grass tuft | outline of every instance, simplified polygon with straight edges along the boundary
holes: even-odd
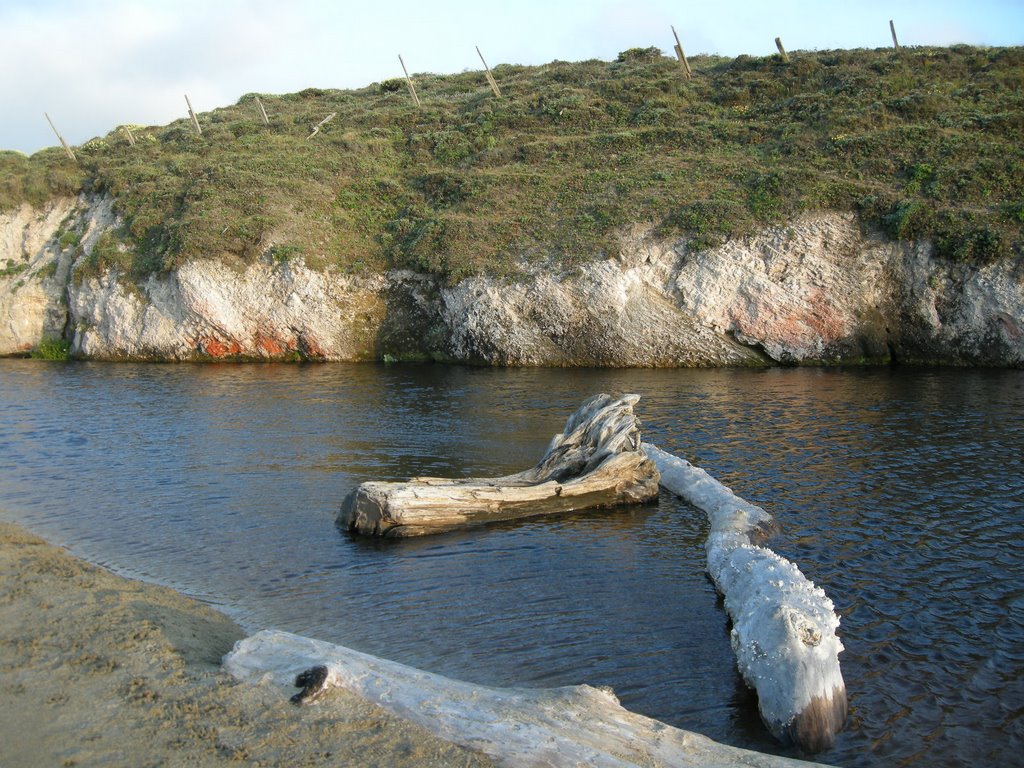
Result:
[[[44,338],[30,354],[30,358],[51,361],[64,361],[69,359],[70,355],[70,342],[62,338]]]

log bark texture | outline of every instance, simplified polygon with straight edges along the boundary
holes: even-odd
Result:
[[[627,394],[617,399],[603,393],[586,400],[568,420],[563,433],[556,435],[543,458],[531,469],[512,475],[495,478],[450,479],[422,477],[403,482],[365,482],[348,495],[343,502],[337,523],[350,531],[361,534],[400,537],[431,534],[494,521],[650,501],[658,495],[659,474],[655,463],[642,451],[639,424],[632,409],[640,396]]]

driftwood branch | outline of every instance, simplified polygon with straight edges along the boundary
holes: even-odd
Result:
[[[731,639],[739,670],[747,684],[757,692],[760,716],[774,736],[784,743],[795,743],[810,754],[832,745],[835,734],[843,728],[847,714],[847,694],[837,655],[844,649],[835,632],[839,622],[831,600],[799,571],[798,566],[756,543],[775,527],[771,514],[739,497],[700,468],[646,443],[647,454],[658,464],[661,485],[705,512],[711,526],[706,544],[708,571],[723,599],[732,623]]]
[[[564,432],[556,436],[541,461],[529,470],[505,477],[464,479],[414,478],[405,482],[365,482],[345,497],[337,523],[355,533],[395,537],[423,535],[494,521],[648,501],[658,494],[658,470],[640,447],[639,424],[632,410],[640,396],[626,395],[617,399],[603,394],[589,398],[568,420]]]

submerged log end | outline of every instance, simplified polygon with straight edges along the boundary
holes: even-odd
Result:
[[[783,743],[794,744],[809,753],[819,752],[832,744],[835,734],[843,728],[847,713],[846,690],[838,658],[844,647],[836,633],[840,621],[825,593],[806,578],[794,564],[766,548],[743,544],[728,549],[729,536],[709,536],[708,567],[725,597],[726,608],[733,622],[731,639],[739,670],[747,684],[757,691],[760,714],[769,731]]]
[[[830,694],[814,697],[803,711],[798,714],[782,731],[780,741],[794,744],[811,755],[832,747],[836,734],[843,729],[848,713],[848,705],[845,686],[836,686]]]
[[[379,496],[373,492],[373,483],[364,483],[349,493],[343,501],[335,524],[350,532],[371,535],[386,536],[394,525],[385,512],[385,504]]]
[[[336,525],[353,534],[391,538],[403,538],[447,532],[459,528],[466,522],[464,516],[455,512],[447,517],[413,515],[413,521],[400,514],[394,514],[391,493],[405,484],[371,481],[360,485],[346,496],[336,519]],[[452,505],[457,506],[453,498]]]

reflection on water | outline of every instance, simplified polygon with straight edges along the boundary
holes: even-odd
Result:
[[[784,532],[771,543],[829,592],[842,616],[843,664],[852,710],[849,728],[822,760],[847,766],[998,764],[1014,763],[1023,746],[1024,560],[1019,543],[1024,511],[1024,373],[1011,371],[795,370],[742,371],[500,370],[433,366],[259,366],[51,365],[2,360],[0,369],[0,506],[5,514],[95,562],[177,587],[222,606],[251,629],[272,626],[318,637],[467,680],[498,685],[610,684],[629,708],[733,744],[778,752],[758,721],[755,702],[735,672],[724,611],[704,574],[703,515],[664,493],[655,505],[499,525],[427,539],[389,542],[350,538],[332,523],[341,498],[362,479],[506,474],[532,465],[578,402],[597,391],[638,392],[646,439],[690,459],[778,517]]]

